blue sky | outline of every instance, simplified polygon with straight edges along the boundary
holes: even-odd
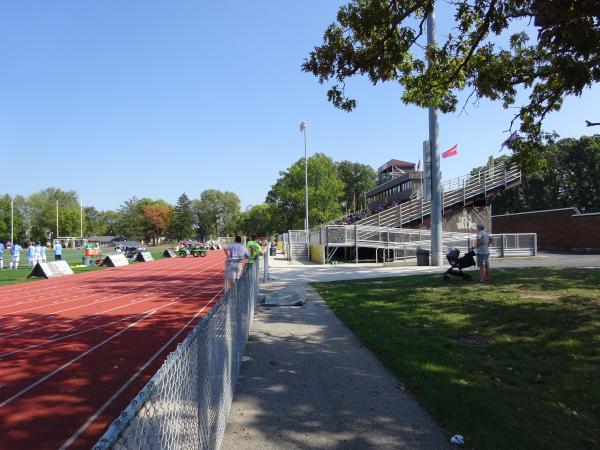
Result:
[[[130,196],[160,198],[174,203],[182,191],[195,198],[206,188],[235,191],[245,206],[262,202],[279,173],[304,154],[303,141],[297,125],[303,120],[308,123],[308,153],[324,152],[336,160],[349,159],[377,167],[392,158],[417,162],[421,157],[422,142],[427,136],[427,111],[402,105],[398,85],[371,86],[366,80],[352,80],[347,87],[360,104],[351,114],[336,109],[326,101],[325,90],[312,76],[299,71],[302,62],[314,45],[321,43],[323,31],[334,18],[340,1],[291,1],[221,2],[139,0],[90,2],[74,1],[10,1],[2,2],[0,15],[0,147],[4,162],[1,193],[28,194],[49,186],[78,190],[84,203],[102,209],[114,209]],[[460,175],[485,162],[490,154],[497,154],[513,112],[503,110],[500,105],[483,102],[477,107],[470,106],[467,113],[440,116],[440,150],[459,144],[459,156],[442,161],[443,179]],[[600,90],[596,87],[579,98],[567,99],[561,112],[551,116],[545,126],[568,138],[590,133],[583,120],[600,120]],[[440,10],[438,27],[441,34],[451,26],[446,12]]]

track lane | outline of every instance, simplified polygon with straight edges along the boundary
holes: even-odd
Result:
[[[29,316],[22,318],[18,314],[24,314],[23,310],[14,311],[11,315],[12,320],[7,320],[5,324],[5,332],[0,334],[0,341],[7,338],[13,338],[31,332],[37,335],[41,329],[50,327],[44,324],[44,319],[59,315],[66,318],[64,324],[81,319],[81,313],[77,310],[88,309],[94,310],[93,316],[100,314],[108,314],[128,305],[123,300],[131,298],[131,293],[138,291],[141,287],[123,294],[113,294],[107,295],[101,292],[95,293],[89,293],[86,286],[80,286],[79,295],[73,300],[58,303],[52,302],[52,304],[36,310],[35,319]],[[171,288],[167,285],[146,289],[143,295],[147,296],[168,294]],[[219,270],[222,262],[218,261],[200,270],[199,274],[208,270],[215,269]],[[152,278],[149,284],[154,284],[165,279],[172,279],[175,274],[169,274],[168,276]],[[183,267],[176,272],[177,277],[183,274],[184,278],[190,267]],[[60,332],[65,330],[59,329],[54,332]],[[69,307],[65,307],[65,303],[69,303]],[[130,299],[129,304],[133,303]]]
[[[89,448],[110,423],[160,365],[166,356],[198,321],[210,310],[209,304],[222,285],[224,254],[217,251],[202,259],[190,260],[189,271],[171,279],[157,290],[143,283],[144,273],[148,275],[164,265],[147,264],[148,273],[142,270],[125,284],[133,283],[122,301],[133,300],[133,305],[125,304],[116,310],[102,314],[66,319],[79,327],[94,325],[101,317],[116,321],[127,313],[127,308],[139,315],[153,307],[163,307],[136,323],[133,317],[105,327],[105,333],[95,330],[0,358],[0,403],[4,402],[26,385],[27,379],[7,386],[4,381],[13,365],[19,364],[19,371],[29,367],[30,381],[38,380],[70,361],[68,365],[0,408],[0,435],[8,438],[0,440],[0,448],[15,450],[35,448],[57,448],[73,435],[75,448]],[[105,283],[117,277],[104,275],[90,280]],[[212,262],[219,266],[212,272],[203,268]],[[50,334],[53,325],[46,323],[44,333]],[[0,340],[0,353],[5,353],[6,343]],[[2,360],[15,359],[6,367],[1,366]],[[86,279],[103,271],[85,273]],[[81,275],[59,279],[62,283]],[[186,262],[174,260],[172,264],[178,265]],[[65,320],[62,313],[58,313],[58,320]],[[144,297],[150,291],[156,296]],[[105,339],[104,344],[93,348]],[[129,381],[127,388],[121,388]]]

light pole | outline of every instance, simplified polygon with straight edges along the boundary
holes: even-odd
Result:
[[[309,244],[308,239],[309,241],[308,235],[309,236],[308,232],[309,228],[308,213],[308,193],[307,170],[307,149],[306,126],[306,122],[302,121],[300,124],[300,130],[304,135],[305,171],[305,223],[306,241],[307,245]]]
[[[11,245],[14,245],[14,198],[11,197],[11,240],[10,238]]]
[[[431,164],[430,168],[431,178],[431,207],[430,220],[431,242],[431,266],[442,266],[442,202],[440,184],[441,173],[440,172],[440,159],[438,141],[439,133],[438,114],[433,104],[429,105],[429,132],[430,160]],[[435,35],[435,15],[433,7],[427,18],[427,46],[436,46]],[[429,65],[432,65],[430,60]]]

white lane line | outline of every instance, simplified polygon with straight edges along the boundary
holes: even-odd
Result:
[[[123,304],[101,311],[90,316],[90,319],[80,323],[75,326],[61,332],[69,331],[77,327],[80,327],[84,324],[91,321],[91,320],[100,318],[103,314],[127,307],[137,304],[146,302],[149,298],[145,298],[137,301],[133,300],[127,304]],[[69,320],[50,325],[45,327],[37,328],[34,330],[29,329],[16,333],[5,335],[0,335],[0,342],[9,338],[33,332],[37,332],[54,326],[67,324],[78,320],[81,318],[75,318]],[[182,288],[173,289],[168,293],[173,293],[182,290],[187,289],[187,287],[180,287]],[[205,294],[209,294],[216,289],[210,289],[205,291],[199,291]],[[203,280],[210,280],[221,273],[217,273]],[[173,298],[180,298],[177,296]],[[56,336],[61,333],[54,335]]]
[[[60,285],[64,280],[55,279],[45,281],[43,293],[32,293],[32,288],[30,284],[26,283],[22,284],[22,288],[16,292],[15,285],[11,285],[9,295],[0,296],[0,309],[11,305],[3,305],[4,302],[18,300],[22,298],[24,293],[28,295],[33,295],[33,300],[25,302],[18,301],[19,304],[24,303],[29,303],[32,301],[46,300],[48,293],[55,293],[59,295],[63,292],[65,292],[64,287]],[[79,290],[85,287],[85,280],[91,276],[100,281],[110,279],[107,275],[105,270],[100,273],[98,272],[83,273],[77,274],[77,285],[67,289],[67,293],[73,290]],[[126,274],[120,274],[125,277],[132,277],[147,269],[136,266],[136,270],[131,270]],[[0,288],[0,295],[2,292],[2,288]],[[51,285],[45,284],[53,282]],[[7,290],[8,286],[3,288]]]
[[[54,335],[54,336],[47,339],[46,341],[24,347],[8,352],[0,354],[0,361],[7,356],[11,355],[57,342],[59,342],[69,338],[107,327],[118,323],[132,319],[154,309],[153,307],[152,309],[133,314],[117,320],[86,329],[73,333],[65,335],[55,339],[52,338],[61,334]],[[175,297],[169,304],[177,303],[181,300],[175,300],[181,297]],[[73,327],[63,331],[66,332],[76,329]],[[199,291],[196,295],[206,293],[203,291]],[[139,303],[145,302],[149,299],[145,299],[138,302]]]
[[[54,297],[64,297],[64,293],[69,293],[72,291],[79,291],[87,289],[86,280],[91,277],[95,277],[94,281],[104,281],[109,282],[115,275],[103,270],[102,272],[93,272],[82,274],[77,274],[76,280],[71,279],[70,281],[76,283],[76,285],[66,289],[59,284],[65,281],[61,279],[49,280],[54,282],[52,286],[44,286],[44,292],[39,294],[33,294],[33,300],[27,301],[21,301],[22,293],[10,296],[0,296],[0,309],[15,305],[9,305],[1,304],[7,301],[17,299],[19,304],[25,304],[48,300]],[[136,265],[136,270],[129,270],[125,273],[119,274],[122,276],[122,280],[126,281],[139,275],[145,272],[144,266],[138,267]],[[176,273],[194,266],[192,262],[188,262],[183,267],[179,266],[175,267],[169,267],[169,269],[177,268]],[[32,287],[28,284],[24,284],[22,290],[26,295],[31,296]],[[155,281],[150,279],[148,282],[142,284],[142,286],[146,284]],[[160,267],[155,267],[155,269],[160,269]],[[167,264],[161,264],[162,267]],[[129,265],[128,269],[133,267]]]
[[[191,268],[192,264],[187,264],[186,266],[172,273],[168,273],[158,278],[149,280],[139,285],[123,288],[117,296],[118,297],[132,293],[144,286],[158,282],[162,279],[175,276],[179,276],[179,274],[185,273]],[[42,298],[32,302],[20,302],[24,305],[30,303],[37,303],[41,301],[45,302],[41,305],[37,305],[15,311],[11,311],[9,314],[13,315],[49,306],[53,303],[48,304],[48,301],[54,297],[49,297],[42,297]],[[89,289],[84,286],[80,286],[76,289],[82,293],[78,296],[55,304],[59,304],[72,303],[88,296],[95,296],[102,295],[102,292],[95,292],[89,293],[84,290]],[[65,298],[65,294],[59,291],[56,296],[60,298]],[[5,305],[0,307],[1,308],[7,308],[16,305]],[[127,278],[122,278],[123,282],[132,281]],[[108,278],[105,282],[111,282]],[[23,321],[28,319],[22,319]]]
[[[129,293],[125,293],[110,297],[100,302],[87,303],[82,305],[78,305],[70,308],[54,311],[50,314],[44,314],[42,318],[50,317],[57,314],[100,303],[109,302],[124,297],[129,296]],[[17,333],[9,334],[0,334],[0,340],[24,334],[32,331],[30,328]],[[168,288],[171,287],[167,284],[162,287],[163,290],[159,291],[160,294],[166,294],[176,291]],[[198,273],[204,272],[216,266],[220,266],[221,261],[201,269]],[[124,307],[129,305],[121,305],[121,306],[103,311],[94,315],[96,315]],[[178,270],[175,274],[185,273],[189,268]],[[77,297],[76,299],[70,300],[62,303],[68,303],[79,300],[83,297]],[[80,318],[76,318],[71,320],[60,322],[59,324],[69,323]],[[30,326],[38,322],[26,324]],[[210,277],[209,277],[209,279],[219,274],[218,273]],[[161,278],[168,278],[168,274]],[[24,321],[28,319],[23,319],[20,321]],[[40,331],[37,329],[33,331]],[[173,273],[169,276],[173,276]],[[42,328],[48,328],[47,326]]]
[[[152,315],[158,310],[156,309],[135,322],[134,322],[118,332],[110,336],[91,348],[69,361],[65,363],[58,368],[28,386],[4,401],[0,404],[0,408],[3,408],[19,397],[33,389],[53,376],[66,368],[75,362],[81,359],[85,356],[91,353],[100,347],[123,333],[132,327],[144,320],[151,315]]]
[[[185,325],[178,330],[176,334],[169,339],[155,354],[150,357],[147,362],[120,387],[95,413],[89,417],[87,421],[60,447],[60,450],[66,449],[94,422],[103,411],[111,405],[114,401],[134,380],[138,378],[157,357],[190,325],[190,323],[194,320],[208,307],[215,301],[215,299],[223,290],[222,288],[210,301],[207,305],[203,306]]]

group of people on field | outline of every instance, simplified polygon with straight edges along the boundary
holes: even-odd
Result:
[[[242,274],[243,262],[245,260],[247,265],[251,265],[255,263],[258,258],[263,254],[262,248],[256,240],[256,236],[251,234],[251,239],[246,242],[246,246],[243,245],[241,236],[235,236],[234,243],[223,247],[228,259],[226,271],[226,275],[229,287],[233,287]]]
[[[23,248],[17,243],[13,243],[7,240],[6,244],[0,242],[0,269],[4,269],[4,254],[5,252],[10,255],[10,259],[9,269],[18,269],[20,258]],[[38,262],[47,262],[47,247],[39,242],[29,242],[25,249],[27,256],[27,268],[30,269],[34,267]],[[61,260],[62,256],[62,246],[58,241],[54,246],[55,260]]]

